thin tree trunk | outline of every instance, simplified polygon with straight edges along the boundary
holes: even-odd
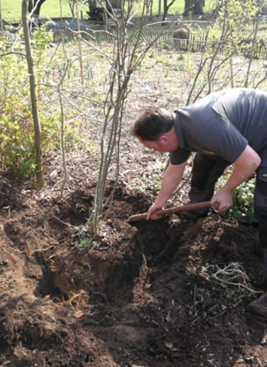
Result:
[[[33,0],[29,0],[29,4],[28,6],[29,12],[32,12],[33,9],[33,15],[36,15],[34,16],[39,17],[40,13],[41,7],[46,0],[35,0],[33,3]]]
[[[158,16],[162,15],[161,14],[161,1],[163,0],[159,0],[158,3]]]
[[[1,0],[0,1],[0,30],[3,31],[3,27],[2,12],[2,5]]]
[[[78,0],[76,0],[76,9],[77,27],[78,32],[77,34],[79,49],[79,56],[80,68],[81,84],[83,88],[84,86],[84,81],[83,68],[82,51],[81,41],[80,26],[79,9],[79,5]]]
[[[168,5],[168,0],[163,0],[164,7],[163,20],[164,22],[167,18],[168,14],[168,12],[170,8],[173,4],[175,1],[176,0],[171,0],[169,4]]]
[[[153,14],[153,0],[150,0],[150,18],[152,18]]]
[[[94,12],[95,8],[97,7],[97,3],[96,0],[88,0],[89,13],[90,12]]]
[[[37,183],[39,187],[43,187],[44,183],[43,174],[43,164],[41,142],[41,127],[39,121],[37,102],[36,89],[34,69],[34,64],[32,54],[30,39],[30,35],[28,23],[28,10],[29,0],[22,0],[22,20],[24,37],[25,45],[26,57],[28,66],[28,70],[30,87],[30,91],[32,108],[32,112],[34,124],[34,136],[36,169],[36,173]]]

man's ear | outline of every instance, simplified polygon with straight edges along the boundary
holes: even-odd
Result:
[[[158,142],[163,145],[164,145],[168,144],[169,140],[169,139],[167,134],[163,134],[158,138]]]

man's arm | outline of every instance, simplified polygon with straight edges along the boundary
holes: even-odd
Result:
[[[169,164],[165,172],[163,177],[160,191],[154,203],[150,208],[148,212],[147,219],[158,219],[158,217],[152,215],[155,211],[162,208],[166,203],[174,191],[177,187],[183,175],[184,170],[187,163],[188,162],[183,162],[182,164],[178,165]]]
[[[229,208],[233,203],[232,199],[232,195],[235,189],[241,184],[249,179],[254,173],[260,164],[261,160],[259,156],[254,149],[247,145],[244,151],[234,163],[234,168],[230,178],[226,183],[223,188],[216,193],[211,200],[211,206],[217,201],[220,205],[218,211],[223,211]]]

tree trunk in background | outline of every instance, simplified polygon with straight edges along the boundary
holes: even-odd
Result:
[[[159,0],[158,3],[158,16],[162,15],[161,14],[161,1],[163,0]]]
[[[106,9],[110,9],[110,7],[114,8],[115,9],[121,9],[121,0],[109,0],[104,3],[103,3],[102,7],[106,6]],[[98,0],[88,0],[89,13],[94,13],[96,8],[101,7],[101,5],[96,1]]]
[[[34,8],[34,10],[33,15],[38,18],[40,14],[41,7],[46,0],[29,0],[28,8],[28,12],[31,13]]]
[[[203,12],[204,14],[203,8],[205,4],[205,0],[197,0],[196,2],[195,0],[194,7],[194,11],[193,11],[195,15],[203,15]]]
[[[111,4],[111,6],[112,8],[119,9],[121,8],[121,0],[109,0],[111,1],[107,2],[106,6],[108,7],[106,8],[109,8]]]
[[[168,0],[163,0],[163,21],[166,20],[168,12],[167,1]]]
[[[3,31],[4,26],[2,18],[2,5],[1,0],[0,1],[0,31]]]
[[[152,19],[153,13],[153,0],[151,0],[150,7],[150,16]]]
[[[97,6],[97,1],[95,0],[88,0],[89,12],[94,12],[94,11]]]
[[[172,0],[168,5],[168,0],[163,0],[164,7],[163,16],[163,20],[164,22],[167,18],[169,8],[172,6],[175,1],[176,0]]]
[[[197,15],[201,15],[204,13],[203,9],[205,5],[205,0],[185,0],[185,5],[183,14],[184,16],[188,16],[190,11],[192,12],[190,13]]]

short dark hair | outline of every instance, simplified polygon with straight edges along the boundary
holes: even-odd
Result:
[[[134,124],[131,130],[132,135],[148,141],[154,141],[158,139],[160,135],[167,132],[171,130],[174,125],[174,118],[172,112],[162,108],[154,109],[148,109],[142,112],[141,114]]]

